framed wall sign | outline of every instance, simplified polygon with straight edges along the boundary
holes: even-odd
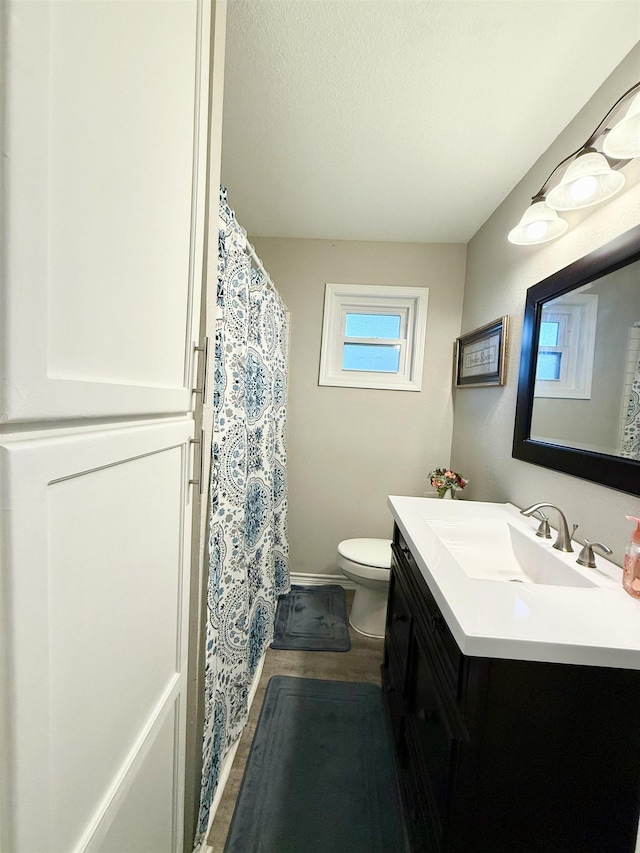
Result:
[[[456,339],[456,387],[496,386],[505,385],[505,358],[508,330],[508,315],[505,316]]]

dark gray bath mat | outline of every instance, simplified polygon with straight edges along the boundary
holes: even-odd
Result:
[[[346,604],[344,590],[340,585],[309,586],[291,586],[291,592],[280,597],[277,607],[272,648],[282,650],[333,651],[347,652],[351,647],[347,624]]]
[[[371,684],[275,676],[269,681],[225,847],[225,853],[326,853],[332,851],[355,853],[405,853],[406,849],[390,738],[386,726],[380,688]]]

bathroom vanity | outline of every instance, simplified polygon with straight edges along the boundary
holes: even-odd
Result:
[[[619,569],[598,558],[598,570],[572,569],[577,554],[549,553],[552,543],[535,539],[536,524],[509,505],[433,501],[391,497],[388,501],[395,520],[382,684],[396,751],[409,833],[416,853],[634,853],[640,801],[640,604],[620,590]],[[531,558],[535,563],[567,568],[561,584],[545,575],[537,582],[517,576],[516,568]],[[461,539],[472,540],[467,553]]]

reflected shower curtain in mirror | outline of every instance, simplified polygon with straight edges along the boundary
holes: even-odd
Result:
[[[621,454],[623,457],[636,460],[640,460],[640,356],[639,356],[632,381],[627,410],[623,431],[623,436]]]
[[[251,269],[245,236],[228,204],[226,190],[221,187],[217,299],[218,312],[215,342],[215,375],[209,539],[209,567],[205,675],[205,713],[201,801],[195,845],[202,842],[223,759],[242,732],[247,718],[248,692],[260,658],[272,640],[277,597],[289,590],[285,429],[286,421],[287,361],[286,310],[280,298],[261,272]]]

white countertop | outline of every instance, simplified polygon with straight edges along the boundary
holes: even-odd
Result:
[[[483,518],[502,520],[521,531],[538,547],[551,549],[555,538],[546,541],[535,536],[539,521],[520,515],[518,508],[510,504],[439,500],[401,496],[389,496],[388,504],[425,580],[463,654],[474,656],[640,669],[640,600],[631,598],[622,588],[622,569],[596,553],[597,569],[582,568],[575,563],[581,546],[574,542],[574,553],[567,554],[553,550],[553,556],[562,560],[595,585],[590,587],[575,587],[481,579],[469,576],[434,532],[429,522],[439,523],[454,518],[458,522],[470,521],[470,531]]]

